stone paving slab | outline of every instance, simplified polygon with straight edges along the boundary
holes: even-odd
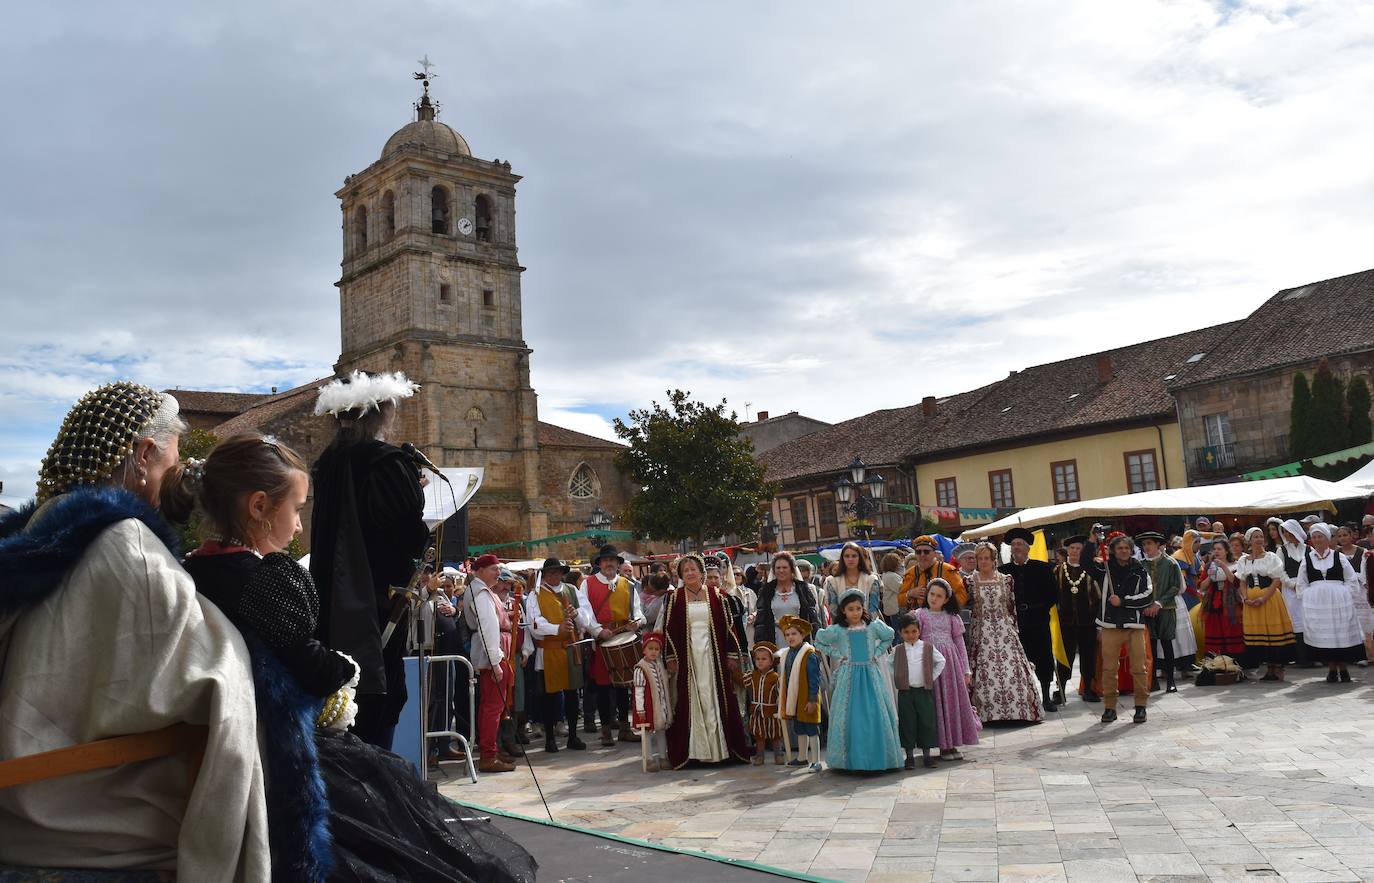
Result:
[[[536,747],[528,756],[555,819],[633,838],[845,881],[1060,881],[1064,883],[1111,883],[1115,881],[1374,881],[1374,672],[1358,668],[1354,685],[1329,685],[1314,671],[1292,671],[1286,684],[1248,683],[1211,689],[1183,685],[1177,694],[1153,696],[1148,724],[1099,723],[1100,706],[1073,701],[1039,725],[988,728],[980,745],[964,749],[966,760],[914,771],[869,775],[827,770],[819,774],[772,765],[703,767],[647,775],[641,772],[638,745],[545,755]],[[535,817],[546,816],[529,769],[522,766],[516,773],[484,776],[475,784],[440,778],[442,792],[455,799]]]

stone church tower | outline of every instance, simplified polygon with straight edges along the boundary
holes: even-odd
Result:
[[[515,187],[519,179],[507,161],[475,159],[464,137],[440,120],[426,80],[414,119],[389,137],[377,162],[348,178],[337,194],[343,214],[343,255],[340,291],[342,348],[335,372],[400,370],[421,384],[421,392],[401,408],[396,439],[411,441],[440,465],[485,466],[484,486],[470,508],[469,531],[473,545],[549,534],[549,517],[541,503],[538,418],[521,318],[521,267],[517,258]]]

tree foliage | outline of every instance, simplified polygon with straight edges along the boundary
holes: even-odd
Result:
[[[1362,375],[1355,375],[1350,381],[1346,391],[1347,416],[1346,420],[1347,432],[1347,445],[1353,447],[1374,441],[1374,428],[1371,424],[1371,391],[1367,382]]]
[[[218,438],[208,430],[196,428],[191,429],[180,437],[179,446],[179,456],[182,462],[191,459],[204,459],[218,442]],[[201,529],[199,513],[195,513],[186,524],[177,526],[181,539],[183,552],[197,548],[201,540]]]
[[[1311,399],[1311,390],[1306,375],[1300,371],[1294,375],[1290,415],[1289,454],[1294,460],[1312,456],[1310,439]]]
[[[689,392],[669,389],[667,407],[655,401],[651,408],[630,411],[628,423],[617,418],[614,422],[616,433],[629,447],[617,456],[617,464],[640,490],[623,515],[634,530],[664,541],[692,540],[700,550],[706,538],[733,534],[750,538],[758,532],[766,507],[777,489],[764,479],[764,468],[754,459],[751,441],[741,436],[735,412],[727,413],[725,400],[713,406],[692,400]]]
[[[1319,365],[1312,380],[1308,443],[1310,451],[1300,456],[1311,457],[1348,448],[1343,384],[1336,378],[1325,359]]]

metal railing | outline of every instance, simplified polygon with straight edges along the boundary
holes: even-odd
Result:
[[[420,753],[420,770],[422,780],[428,781],[429,745],[431,739],[458,740],[462,746],[468,775],[473,783],[477,783],[477,773],[472,759],[476,736],[475,698],[477,679],[473,666],[467,658],[457,654],[441,655],[422,654],[419,660],[420,693],[423,698],[421,710],[422,717]],[[450,700],[444,703],[445,719],[448,729],[434,731],[428,730],[431,685],[432,681],[431,667],[436,664],[461,663],[468,673],[468,715],[469,731],[466,735],[455,730],[456,723],[451,702],[452,678],[457,672],[451,673],[449,681]],[[458,761],[438,760],[439,764]]]

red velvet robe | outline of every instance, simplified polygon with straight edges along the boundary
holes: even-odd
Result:
[[[666,598],[665,635],[665,661],[677,661],[676,675],[670,674],[676,688],[673,720],[666,733],[668,757],[672,768],[682,768],[689,760],[691,727],[687,656],[690,652],[687,634],[687,605],[685,589],[674,589]],[[729,757],[746,763],[751,755],[727,662],[729,658],[739,659],[740,651],[731,628],[727,608],[718,592],[712,588],[708,592],[715,649],[715,665],[712,674],[724,729],[725,742]]]

